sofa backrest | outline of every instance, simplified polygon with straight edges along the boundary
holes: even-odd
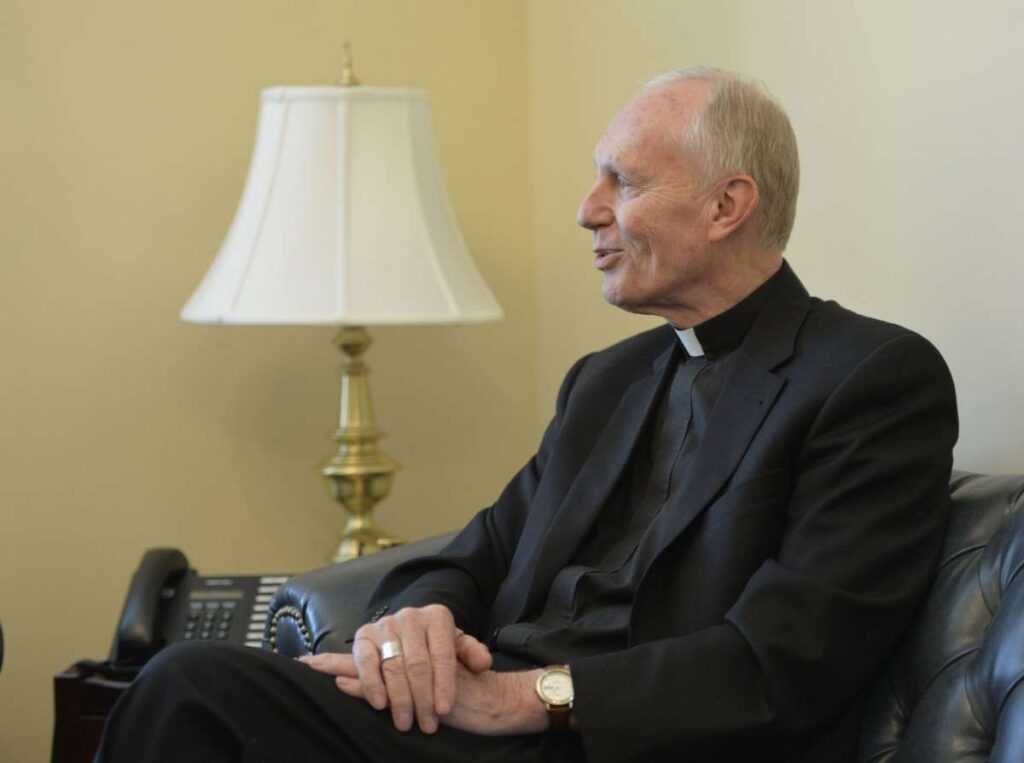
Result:
[[[940,568],[927,599],[908,636],[899,647],[874,689],[863,727],[859,759],[867,763],[961,763],[971,762],[1012,763],[1024,762],[1024,476],[986,476],[955,472],[951,482],[952,512]]]

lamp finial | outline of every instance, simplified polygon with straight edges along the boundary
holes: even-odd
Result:
[[[340,76],[336,83],[338,86],[349,87],[356,86],[360,84],[353,71],[352,62],[351,47],[349,42],[345,41],[343,46],[342,67],[342,71]]]

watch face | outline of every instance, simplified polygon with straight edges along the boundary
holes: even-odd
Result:
[[[550,669],[542,674],[538,682],[538,690],[544,700],[553,705],[568,705],[573,699],[573,686],[569,672],[561,669]]]

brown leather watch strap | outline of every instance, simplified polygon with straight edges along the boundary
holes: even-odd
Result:
[[[550,731],[569,731],[574,730],[574,713],[571,705],[557,707],[548,705],[547,710]]]

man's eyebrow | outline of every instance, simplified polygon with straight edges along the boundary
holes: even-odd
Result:
[[[622,170],[618,162],[613,158],[607,158],[602,162],[595,153],[593,157],[593,162],[598,171],[611,173],[616,175],[621,174]]]

